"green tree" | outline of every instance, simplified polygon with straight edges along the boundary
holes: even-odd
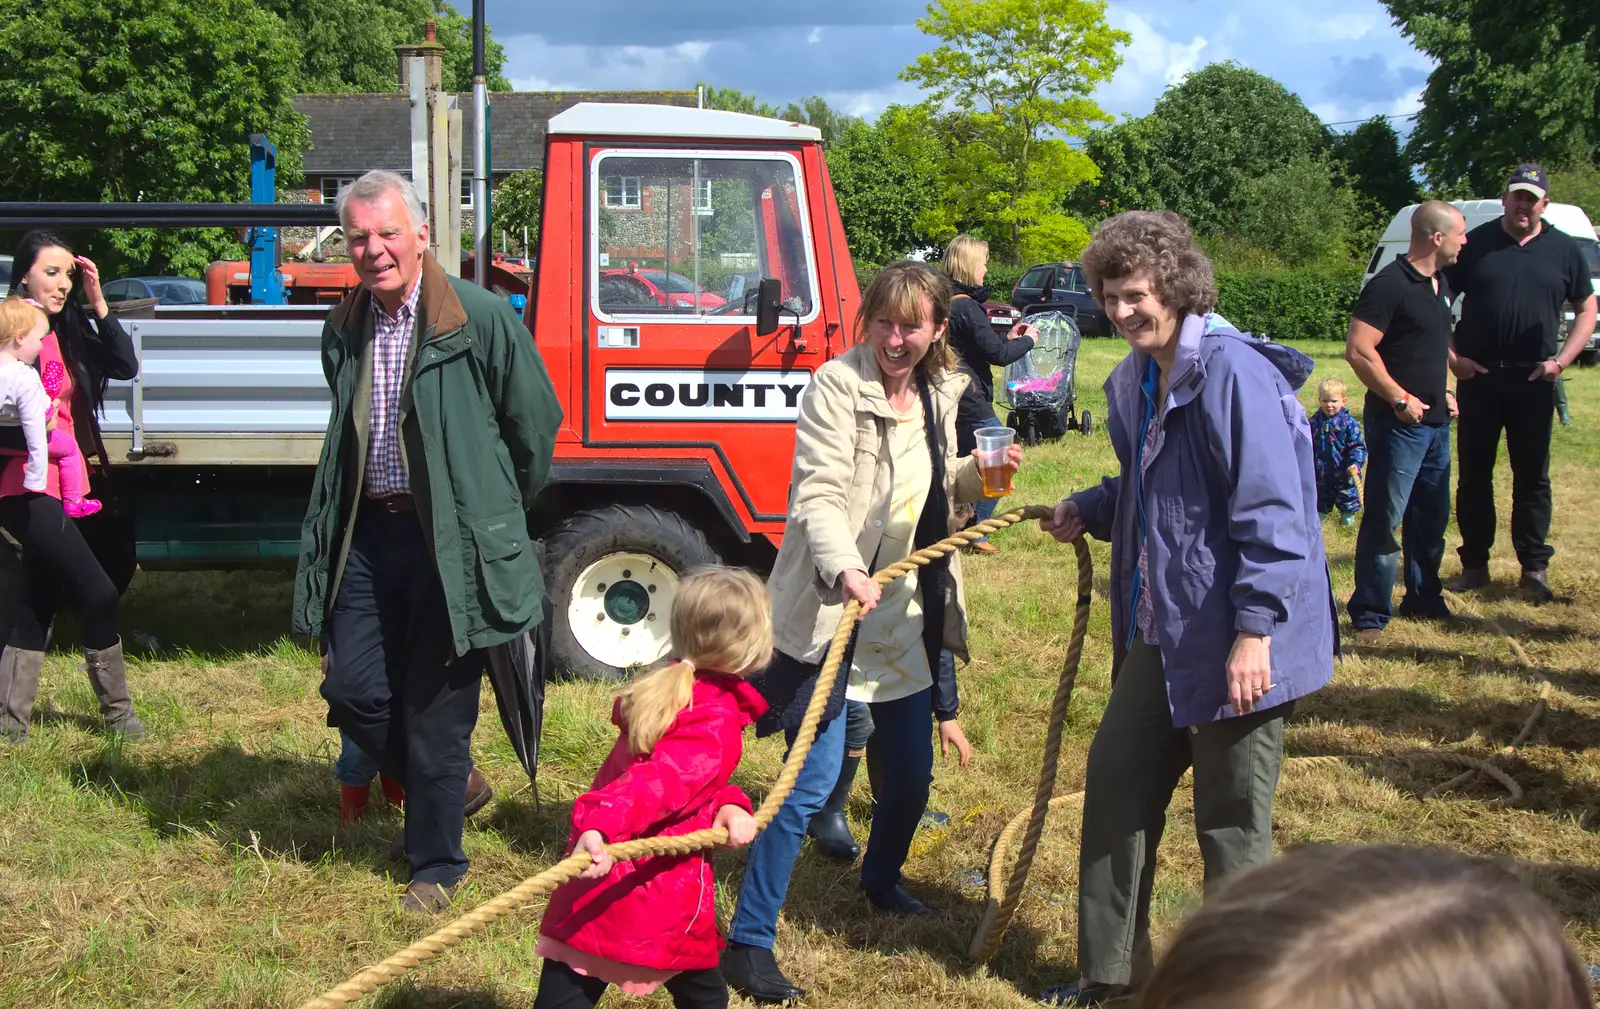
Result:
[[[863,121],[858,117],[845,114],[833,109],[821,96],[810,96],[797,103],[792,102],[786,105],[779,116],[783,120],[811,125],[821,132],[824,144],[831,146],[839,142],[845,131],[851,124]]]
[[[1101,172],[1097,184],[1082,187],[1072,195],[1071,205],[1089,220],[1097,220],[1130,210],[1164,208],[1167,204],[1167,195],[1178,193],[1177,169],[1165,158],[1166,136],[1162,121],[1153,116],[1145,116],[1092,132],[1085,143],[1085,153]]]
[[[248,202],[250,133],[265,133],[277,144],[280,183],[295,182],[308,135],[304,120],[291,108],[302,53],[281,20],[250,0],[36,0],[28,6],[13,2],[0,22],[0,161],[9,167],[0,179],[0,200]],[[224,229],[144,230],[95,232],[86,244],[109,278],[127,270],[198,275],[213,258],[241,254],[232,232]]]
[[[442,64],[443,87],[448,91],[465,92],[471,90],[471,21],[446,0],[262,0],[261,6],[279,15],[299,40],[302,58],[298,89],[307,92],[391,92],[397,89],[397,61],[395,45],[423,42],[425,20],[436,20],[438,41],[445,46]],[[505,54],[486,27],[485,62],[491,91],[509,91],[512,87],[503,74]]]
[[[496,229],[506,232],[521,249],[525,228],[531,245],[537,242],[542,192],[542,173],[538,170],[530,169],[508,175],[499,183],[494,192],[492,220]],[[529,255],[529,249],[522,248],[522,255]]]
[[[877,265],[892,261],[931,244],[921,226],[940,204],[940,162],[944,154],[933,133],[930,110],[921,106],[889,106],[872,125],[854,118],[845,126],[837,142],[826,150],[826,160],[853,258],[860,263]]]
[[[1250,246],[1275,253],[1282,260],[1293,265],[1348,260],[1354,251],[1362,217],[1355,192],[1341,186],[1335,167],[1326,156],[1301,155],[1268,173],[1245,180],[1236,195],[1237,209],[1230,234]]]
[[[1579,164],[1550,170],[1550,198],[1558,202],[1575,204],[1583,209],[1592,223],[1600,227],[1600,166],[1590,163]]]
[[[1420,50],[1438,62],[1423,91],[1423,104],[1409,140],[1409,151],[1437,190],[1484,198],[1499,193],[1512,166],[1530,160],[1567,164],[1591,162],[1600,148],[1600,24],[1594,3],[1557,3],[1545,0],[1513,5],[1494,0],[1383,0],[1395,22]]]
[[[1246,181],[1264,176],[1298,159],[1321,152],[1328,143],[1327,130],[1301,100],[1276,80],[1230,61],[1206,66],[1167,90],[1154,106],[1144,137],[1160,166],[1152,170],[1152,186],[1160,195],[1164,206],[1185,216],[1199,234],[1227,232],[1240,205],[1239,195]]]
[[[1357,193],[1378,211],[1390,216],[1403,207],[1419,201],[1420,189],[1412,174],[1412,165],[1403,152],[1400,137],[1388,120],[1380,116],[1364,122],[1348,133],[1338,136],[1334,142],[1334,153],[1342,163],[1348,180]]]
[[[778,110],[773,106],[758,99],[755,95],[732,88],[722,88],[701,81],[696,85],[703,90],[704,108],[736,112],[773,118],[780,118]]]
[[[1132,40],[1127,33],[1108,27],[1103,0],[933,0],[917,27],[943,43],[902,70],[901,78],[926,88],[932,101],[952,109],[944,124],[951,141],[946,186],[956,222],[969,222],[996,246],[1002,257],[1041,256],[1041,250],[1063,248],[1063,236],[1076,234],[1063,209],[1066,195],[1083,182],[1093,181],[1099,174],[1089,157],[1067,145],[1064,136],[1086,136],[1092,124],[1112,119],[1091,97],[1097,85],[1109,79],[1122,62],[1118,49]]]

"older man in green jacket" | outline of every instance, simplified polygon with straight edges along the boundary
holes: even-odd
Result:
[[[334,402],[302,534],[294,607],[296,633],[320,636],[324,648],[329,718],[405,787],[405,847],[412,878],[401,906],[422,912],[442,909],[468,868],[461,837],[469,795],[486,802],[489,788],[472,766],[468,745],[476,720],[485,649],[508,641],[536,625],[542,615],[543,583],[524,515],[545,480],[562,412],[541,357],[509,305],[483,289],[447,275],[427,251],[427,223],[410,182],[391,172],[370,172],[341,194],[338,211],[361,287],[333,309],[323,333],[323,365]]]

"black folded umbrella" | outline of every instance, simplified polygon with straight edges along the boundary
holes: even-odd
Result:
[[[542,726],[546,679],[551,669],[551,627],[553,610],[547,597],[543,604],[543,618],[538,625],[508,642],[488,649],[489,677],[495,693],[500,716],[508,737],[532,784],[535,804],[538,805],[537,762]]]

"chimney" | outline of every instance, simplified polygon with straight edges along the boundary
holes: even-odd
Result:
[[[409,94],[409,57],[423,57],[426,61],[426,86],[433,91],[442,91],[442,62],[445,46],[437,40],[437,22],[429,18],[425,23],[425,40],[418,44],[402,44],[395,47],[398,60],[398,91],[402,94]]]

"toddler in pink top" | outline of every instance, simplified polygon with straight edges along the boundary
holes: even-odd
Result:
[[[67,380],[63,363],[53,360],[44,363],[43,376],[34,368],[49,329],[48,316],[34,301],[13,296],[0,303],[0,426],[21,426],[27,448],[27,461],[24,468],[23,489],[31,492],[48,493],[48,467],[53,463],[57,467],[63,512],[74,519],[100,512],[102,503],[87,498],[87,468],[72,432],[53,423]]]

